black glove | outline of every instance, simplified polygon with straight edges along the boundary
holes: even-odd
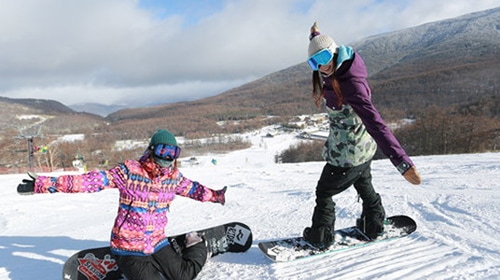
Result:
[[[22,181],[23,182],[18,185],[17,190],[18,193],[24,195],[33,194],[34,190],[34,180],[27,179],[23,179]]]
[[[17,188],[17,192],[20,194],[25,195],[33,194],[34,190],[34,183],[37,176],[36,174],[29,172],[28,173],[28,174],[31,179],[24,179],[23,178],[22,183],[19,184]]]

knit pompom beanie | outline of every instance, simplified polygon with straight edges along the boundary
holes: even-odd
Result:
[[[309,39],[310,41],[308,49],[308,57],[310,57],[317,52],[326,48],[330,49],[331,53],[336,53],[337,51],[337,47],[338,47],[334,40],[330,36],[326,35],[320,33],[316,21],[311,28],[310,31]]]

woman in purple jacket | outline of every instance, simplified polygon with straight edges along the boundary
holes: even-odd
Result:
[[[363,210],[361,216],[357,221],[357,225],[371,238],[375,238],[382,233],[385,214],[380,195],[373,189],[370,165],[378,146],[389,159],[406,180],[413,184],[421,184],[421,179],[415,166],[383,120],[371,100],[371,94],[367,79],[367,70],[361,57],[348,46],[337,46],[331,36],[320,34],[315,22],[311,28],[308,63],[313,71],[313,96],[318,107],[324,102],[329,116],[330,129],[323,155],[327,162],[322,172],[316,188],[316,204],[312,218],[312,226],[305,228],[303,235],[305,239],[319,247],[328,247],[334,242],[335,204],[331,198],[353,185],[363,201]]]
[[[17,189],[20,194],[43,193],[85,193],[96,192],[106,189],[116,188],[119,192],[119,204],[118,211],[111,234],[110,246],[122,272],[129,279],[194,279],[207,261],[207,249],[202,237],[194,233],[187,234],[185,248],[180,252],[170,244],[165,232],[168,220],[166,215],[170,205],[175,196],[179,195],[203,202],[211,202],[224,204],[226,187],[218,191],[213,190],[187,178],[182,175],[176,165],[176,160],[179,156],[181,151],[174,136],[168,130],[158,130],[151,138],[149,145],[144,154],[139,160],[128,160],[106,171],[93,171],[78,175],[63,175],[58,177],[40,176],[32,176],[32,180],[24,179]]]

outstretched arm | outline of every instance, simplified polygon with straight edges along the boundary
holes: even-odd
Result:
[[[46,176],[38,176],[33,173],[28,173],[30,179],[24,179],[18,186],[17,191],[21,194],[46,193],[54,193],[58,192],[71,193],[80,193],[87,192],[85,193],[97,192],[107,188],[113,188],[115,185],[112,179],[110,180],[109,171],[92,171],[83,174],[75,175],[64,175],[56,177]]]
[[[203,202],[210,202],[219,203],[223,205],[225,204],[225,194],[227,186],[220,190],[214,190],[207,187],[195,181],[192,181],[185,177],[182,177],[178,186],[180,186],[176,190],[176,194],[190,198],[196,200]]]

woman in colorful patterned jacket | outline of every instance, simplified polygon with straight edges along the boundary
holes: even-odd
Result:
[[[312,218],[312,225],[304,230],[304,238],[319,247],[327,247],[334,242],[335,204],[331,198],[353,185],[363,201],[363,210],[361,216],[357,221],[357,225],[371,238],[375,238],[382,233],[385,214],[380,195],[373,189],[370,165],[378,146],[389,159],[406,180],[413,184],[421,184],[421,179],[415,166],[383,120],[371,100],[371,94],[367,79],[367,70],[361,57],[348,46],[337,46],[331,37],[320,33],[315,22],[311,28],[308,63],[312,70],[313,96],[318,107],[324,102],[329,117],[330,129],[323,155],[327,162],[322,172],[316,188],[316,204]]]
[[[179,255],[170,244],[165,233],[165,228],[167,224],[167,212],[171,203],[175,196],[179,195],[203,202],[225,203],[225,194],[226,188],[216,191],[202,185],[183,176],[176,165],[176,160],[179,156],[181,151],[174,136],[168,130],[158,130],[151,138],[150,143],[143,156],[138,160],[128,160],[106,171],[93,171],[78,175],[65,175],[57,177],[41,176],[32,176],[32,180],[25,179],[18,187],[18,192],[23,194],[30,193],[83,193],[96,192],[106,189],[115,188],[119,190],[119,208],[112,231],[110,245],[122,272],[130,279],[194,279],[207,260],[207,249],[201,237],[195,234],[186,235],[186,248]]]

